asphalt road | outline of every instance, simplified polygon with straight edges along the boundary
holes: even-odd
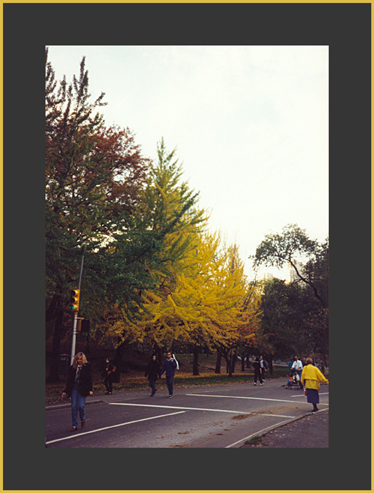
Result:
[[[264,435],[254,437],[246,442],[241,448],[304,448],[329,448],[329,414],[328,410],[322,408],[320,412],[310,414],[292,422],[271,430]]]
[[[46,410],[46,445],[50,448],[183,448],[240,448],[250,438],[293,422],[308,414],[313,406],[307,403],[302,390],[285,390],[284,379],[266,381],[264,385],[242,384],[219,385],[187,388],[179,389],[176,378],[173,398],[169,399],[166,390],[159,390],[152,399],[148,391],[117,392],[110,396],[96,394],[86,399],[86,427],[70,433],[71,423],[70,404],[52,406]],[[321,385],[319,409],[328,409],[328,386]]]

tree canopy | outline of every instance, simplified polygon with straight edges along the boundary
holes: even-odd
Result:
[[[288,284],[283,281],[276,279],[264,283],[261,306],[263,311],[262,327],[265,339],[270,345],[270,350],[276,353],[279,357],[284,357],[286,353],[319,351],[325,357],[328,353],[328,287],[329,265],[329,243],[327,238],[323,243],[310,239],[306,232],[296,225],[289,225],[283,228],[282,234],[268,234],[255,251],[253,264],[255,268],[261,265],[281,267],[288,264],[293,268],[296,274],[296,280]]]
[[[298,278],[312,289],[315,296],[319,301],[324,309],[328,307],[328,291],[326,287],[328,284],[328,239],[322,244],[315,240],[311,240],[303,229],[294,224],[283,227],[282,234],[268,234],[257,248],[253,260],[253,265],[255,269],[262,264],[266,266],[274,266],[280,268],[288,263],[294,270]],[[302,263],[305,268],[301,269],[298,266],[298,261]]]
[[[261,346],[284,355],[287,347],[308,344],[328,350],[328,241],[322,244],[310,239],[305,232],[295,225],[288,225],[280,235],[267,235],[255,252],[254,267],[262,264],[282,267],[286,262],[292,265],[304,290],[298,285],[287,286],[278,282],[266,285],[262,293],[247,282],[237,245],[226,245],[219,234],[208,232],[208,215],[198,206],[199,193],[191,189],[183,179],[183,171],[175,150],[168,152],[163,138],[158,145],[156,164],[143,155],[130,129],[116,126],[107,127],[99,109],[104,105],[104,92],[93,100],[89,92],[89,80],[84,57],[80,64],[79,77],[74,76],[70,85],[65,80],[57,81],[46,50],[45,73],[45,118],[46,314],[47,337],[53,338],[53,361],[49,380],[57,380],[61,338],[70,330],[72,313],[68,307],[70,289],[77,288],[81,279],[80,315],[91,321],[90,334],[105,345],[109,340],[118,351],[127,342],[146,342],[156,349],[165,346],[171,347],[176,342],[187,343],[195,347],[194,371],[198,372],[197,365],[198,348],[215,349],[228,360],[236,350],[250,351]],[[83,277],[79,278],[83,255],[84,259]],[[302,258],[303,268],[299,268],[296,260]]]
[[[192,210],[198,195],[188,191],[184,184],[165,194],[158,176],[150,174],[152,162],[141,155],[141,151],[129,129],[107,128],[98,110],[103,104],[103,93],[92,103],[88,88],[89,81],[84,57],[80,65],[80,76],[67,85],[65,78],[58,83],[46,50],[45,136],[46,210],[46,307],[47,334],[53,334],[54,362],[51,379],[56,379],[60,340],[65,326],[64,320],[71,315],[68,308],[70,290],[77,287],[80,272],[81,258],[84,253],[84,268],[80,301],[80,312],[97,326],[110,308],[116,310],[126,321],[138,318],[143,302],[142,293],[148,290],[157,290],[161,281],[160,272],[167,273],[167,261],[183,254],[185,239],[178,233],[189,215],[189,224],[198,224],[201,217]],[[168,234],[176,236],[173,244],[164,240]],[[158,153],[166,153],[163,143]],[[172,159],[173,153],[164,159]]]

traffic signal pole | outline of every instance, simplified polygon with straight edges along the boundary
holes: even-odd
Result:
[[[76,345],[77,323],[78,316],[78,310],[74,311],[73,330],[72,340],[71,359],[71,366],[75,355]],[[79,280],[78,289],[80,294],[81,283],[82,277],[84,258],[84,254],[82,254],[81,264]]]

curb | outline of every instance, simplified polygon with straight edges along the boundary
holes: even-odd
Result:
[[[264,429],[254,433],[251,435],[242,440],[243,442],[242,444],[237,446],[236,448],[241,448],[242,445],[244,445],[244,441],[249,440],[252,438],[257,437],[262,438],[260,437],[266,436],[269,432],[282,427],[285,426],[289,425],[289,424],[300,420],[308,416],[317,414],[329,410],[329,407],[319,410],[315,413],[311,411],[310,411],[301,416],[296,417],[280,423],[276,424]]]

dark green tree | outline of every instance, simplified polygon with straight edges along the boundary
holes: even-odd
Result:
[[[287,264],[291,266],[296,274],[299,284],[305,288],[298,293],[303,300],[299,305],[300,314],[309,311],[303,326],[304,337],[308,342],[309,348],[320,353],[325,360],[328,356],[329,345],[328,341],[329,315],[328,285],[329,277],[329,242],[327,238],[322,244],[315,240],[311,240],[304,230],[295,225],[289,225],[283,228],[282,234],[276,234],[266,235],[265,239],[256,250],[253,263],[255,268],[262,264],[268,266],[282,267]],[[315,298],[316,304],[312,303],[311,297]]]
[[[168,339],[155,341],[155,331],[163,333],[163,328],[156,325],[141,327],[133,322],[145,315],[149,291],[157,291],[160,300],[168,296],[174,287],[176,274],[185,268],[184,257],[196,244],[199,232],[205,221],[204,211],[197,209],[198,194],[189,188],[187,183],[182,181],[182,167],[175,157],[176,149],[168,153],[163,138],[157,147],[158,161],[150,171],[146,187],[141,194],[141,201],[133,218],[135,227],[133,231],[142,233],[137,239],[140,248],[128,253],[129,242],[119,241],[114,257],[119,266],[118,271],[124,273],[114,279],[112,285],[113,300],[123,313],[123,321],[118,334],[121,345],[117,347],[116,360],[120,364],[122,346],[131,341],[146,338],[149,343],[157,349],[159,344],[167,344],[170,348],[174,341]],[[138,270],[132,274],[128,272],[130,258]],[[146,275],[142,289],[135,285]],[[142,263],[135,255],[141,253]],[[137,311],[130,310],[129,301]]]
[[[296,225],[289,225],[282,229],[282,234],[268,234],[257,248],[254,256],[252,256],[254,269],[261,265],[270,266],[281,268],[288,264],[293,268],[298,278],[311,289],[323,308],[328,308],[328,239],[322,245],[318,242],[309,238],[305,231],[300,228]],[[303,269],[298,268],[301,262],[304,267]]]
[[[84,252],[84,261],[80,313],[93,322],[97,322],[109,304],[120,297],[127,312],[136,314],[138,309],[139,290],[153,286],[153,281],[145,264],[154,261],[163,244],[163,237],[172,225],[168,223],[162,231],[154,232],[149,229],[149,219],[133,220],[140,202],[139,191],[145,187],[150,161],[142,156],[129,129],[105,128],[103,118],[97,110],[104,104],[102,94],[92,103],[88,88],[88,73],[85,69],[85,58],[80,65],[80,75],[69,86],[64,79],[58,83],[46,49],[45,138],[46,154],[46,311],[47,337],[53,337],[53,358],[48,381],[58,381],[58,364],[61,338],[72,325],[71,314],[68,309],[69,291],[78,285],[81,261]],[[94,331],[95,323],[89,325]]]
[[[302,304],[303,298],[302,294],[302,289],[298,283],[286,284],[284,280],[275,279],[263,282],[263,294],[261,300],[262,317],[261,324],[266,343],[265,347],[261,349],[275,357],[283,359],[289,357],[293,354],[303,354],[307,349],[304,331],[305,327],[305,322],[308,312]]]

